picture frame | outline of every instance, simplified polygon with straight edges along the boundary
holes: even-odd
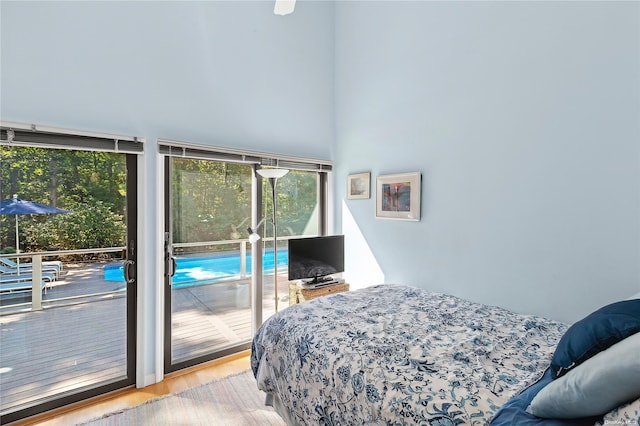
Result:
[[[421,173],[417,172],[378,176],[376,179],[376,218],[401,220],[412,221],[420,221],[421,191]]]
[[[365,173],[349,174],[347,181],[347,199],[370,199],[370,179],[371,172],[363,172]]]

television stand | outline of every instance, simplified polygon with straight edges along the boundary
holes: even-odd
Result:
[[[347,292],[350,286],[341,279],[333,280],[333,278],[319,287],[311,288],[300,282],[294,282],[290,283],[289,304],[292,305],[320,297],[336,293]]]

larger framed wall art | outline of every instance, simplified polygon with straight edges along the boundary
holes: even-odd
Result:
[[[418,171],[413,173],[409,173],[378,176],[376,179],[376,218],[416,221],[420,221],[421,187],[421,175]]]

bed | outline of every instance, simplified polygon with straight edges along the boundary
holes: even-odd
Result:
[[[535,316],[517,314],[501,308],[474,303],[452,296],[399,285],[379,285],[355,291],[332,295],[289,307],[268,319],[257,332],[252,343],[251,366],[259,388],[267,393],[267,400],[289,425],[349,425],[353,424],[394,425],[445,425],[526,424],[581,425],[625,420],[626,424],[638,424],[639,401],[626,394],[625,401],[607,414],[580,419],[541,419],[527,411],[538,391],[552,381],[560,382],[560,376],[573,376],[570,365],[552,368],[557,356],[559,342],[575,328],[559,322]],[[630,317],[630,327],[598,350],[604,351],[640,331],[640,299],[637,304],[625,308],[639,311]]]

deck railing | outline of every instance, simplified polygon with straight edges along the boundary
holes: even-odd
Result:
[[[0,258],[31,258],[31,302],[17,303],[4,306],[0,306],[0,312],[10,308],[12,309],[31,306],[31,311],[43,310],[42,287],[41,289],[43,257],[52,257],[71,256],[85,254],[95,254],[119,252],[123,252],[127,247],[112,247],[108,248],[97,248],[40,252],[26,252],[7,254],[0,254]],[[54,299],[48,299],[46,303],[57,303],[91,297],[114,295],[125,290],[116,290],[114,291],[99,293],[93,293],[89,295],[73,296]],[[10,277],[13,273],[5,273],[5,275]],[[16,293],[11,291],[3,294],[7,294]],[[47,290],[47,285],[45,284],[45,293]]]
[[[19,308],[29,308],[35,311],[43,309],[43,304],[50,305],[82,300],[87,298],[104,297],[112,296],[126,291],[126,289],[121,289],[103,292],[57,298],[49,298],[43,301],[41,287],[43,258],[55,257],[59,258],[87,254],[97,254],[125,252],[126,247],[111,247],[109,248],[95,248],[38,252],[26,252],[7,254],[0,254],[0,258],[31,258],[31,301],[22,303],[14,303],[0,307],[0,314],[3,310]],[[189,243],[178,243],[172,244],[174,252],[190,248],[214,247],[224,245],[239,245],[240,265],[239,279],[246,279],[248,275],[247,268],[247,260],[248,256],[247,247],[249,243],[248,239],[235,239],[231,240],[212,241]],[[298,236],[287,236],[285,237],[278,237],[278,241],[284,241]],[[264,241],[274,241],[270,238],[264,238]],[[48,289],[45,284],[45,294]],[[29,290],[22,290],[25,294]]]

